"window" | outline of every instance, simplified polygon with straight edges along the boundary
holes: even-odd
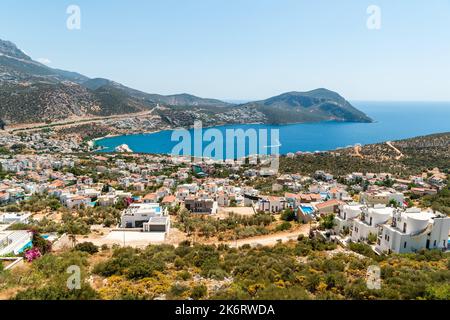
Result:
[[[407,244],[407,242],[404,242],[404,248],[406,248]]]
[[[435,240],[434,242],[434,246],[435,248],[437,244],[437,240]]]

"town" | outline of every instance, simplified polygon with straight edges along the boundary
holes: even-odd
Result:
[[[191,163],[189,158],[151,155],[116,154],[76,156],[70,155],[45,154],[4,156],[0,160],[3,178],[0,187],[0,202],[2,206],[2,244],[0,254],[19,253],[23,251],[23,245],[30,242],[31,233],[24,237],[28,226],[38,226],[46,230],[61,243],[70,235],[78,236],[77,241],[86,242],[86,238],[97,245],[123,245],[143,247],[149,244],[162,243],[176,244],[192,236],[205,243],[220,242],[236,243],[275,244],[279,240],[278,235],[286,240],[314,231],[331,241],[337,241],[345,247],[349,242],[362,242],[371,244],[376,253],[394,252],[402,253],[434,248],[447,250],[450,221],[446,214],[417,206],[420,196],[435,195],[446,186],[447,175],[437,169],[419,176],[396,178],[388,173],[352,173],[338,179],[323,171],[317,171],[310,176],[295,174],[282,174],[275,176],[239,161],[220,164],[213,161],[199,165]],[[215,227],[218,221],[227,221],[234,218],[236,222],[234,239],[229,232]],[[240,225],[256,217],[266,220],[265,227]],[[271,177],[271,190],[260,191],[256,185]],[[47,207],[37,207],[32,205],[36,200],[45,203]],[[325,229],[323,220],[330,220],[331,215],[333,219]],[[93,212],[98,218],[89,217],[86,212]]]
[[[449,249],[450,213],[446,200],[448,196],[448,171],[437,168],[406,170],[407,175],[388,170],[381,172],[354,172],[349,168],[347,173],[331,173],[326,168],[319,170],[308,167],[308,161],[325,157],[346,163],[351,159],[360,159],[357,155],[340,150],[327,153],[291,153],[280,157],[280,171],[268,170],[264,162],[249,158],[222,161],[178,156],[132,153],[127,146],[112,153],[94,152],[93,143],[76,137],[55,139],[55,133],[32,132],[18,135],[5,134],[6,138],[0,158],[0,257],[3,273],[14,279],[46,257],[88,252],[99,259],[117,259],[116,255],[134,255],[150,250],[152,256],[159,250],[223,250],[235,250],[255,254],[263,250],[295,247],[303,264],[308,263],[310,253],[317,252],[326,261],[331,254],[348,259],[396,259],[395,255],[413,254],[419,256],[428,252],[445,254]],[[182,271],[170,271],[174,279],[169,281],[159,277],[155,283],[168,283],[166,293],[147,287],[145,298],[164,299],[219,296],[237,279],[208,259],[198,263],[202,272],[191,269],[180,258],[167,258],[167,263]],[[124,298],[123,293],[112,292],[113,280],[107,276],[125,271],[103,271],[110,265],[99,262],[87,282],[99,291],[102,298]],[[130,277],[146,278],[165,267],[149,265],[147,259],[140,263],[131,261]],[[200,282],[192,291],[187,290],[191,285],[180,285],[180,275],[183,283]]]

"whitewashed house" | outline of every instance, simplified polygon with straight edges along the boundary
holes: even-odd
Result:
[[[368,239],[369,235],[373,235],[377,236],[379,232],[379,226],[385,224],[392,218],[394,209],[390,207],[383,205],[376,205],[373,207],[363,207],[360,217],[353,220],[353,225],[351,239],[355,242],[364,241]]]
[[[167,210],[162,209],[158,203],[136,203],[131,205],[122,212],[121,221],[121,228],[143,228],[145,224],[149,222],[151,218],[156,217],[160,217],[167,216]]]
[[[439,249],[444,250],[448,249],[448,238],[450,227],[450,218],[440,213],[426,212],[416,208],[395,211],[391,224],[384,224],[378,239],[376,249],[379,252],[392,253],[390,252],[401,253],[408,253],[415,252],[422,249]]]
[[[286,208],[287,206],[287,202],[285,198],[283,197],[268,196],[266,197],[262,197],[258,202],[258,210],[261,211],[265,212],[276,213],[280,212]]]
[[[334,220],[335,224],[334,230],[338,233],[342,233],[346,229],[350,230],[353,224],[353,220],[360,218],[364,205],[357,203],[352,203],[348,204],[344,204],[339,206],[339,210],[337,215],[336,215]]]

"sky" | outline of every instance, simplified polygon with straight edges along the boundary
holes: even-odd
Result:
[[[11,41],[33,58],[54,67],[78,72],[90,77],[103,77],[146,92],[163,94],[188,93],[204,97],[232,100],[264,99],[287,91],[305,91],[317,88],[327,88],[338,92],[349,100],[450,101],[450,0],[444,0],[247,0],[44,0],[0,0],[0,39]],[[77,5],[80,9],[80,29],[67,29],[68,5]],[[380,19],[368,12],[368,8],[374,5],[380,9]],[[368,19],[379,22],[380,29],[368,28]]]

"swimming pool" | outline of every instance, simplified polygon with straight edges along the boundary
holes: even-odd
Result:
[[[300,206],[300,208],[304,214],[310,215],[314,213],[314,209],[312,207],[308,206]]]
[[[23,253],[26,250],[32,248],[32,241],[30,241],[26,244],[19,250],[16,252],[19,254]],[[48,235],[44,235],[42,236],[44,239],[48,239],[49,237]]]

